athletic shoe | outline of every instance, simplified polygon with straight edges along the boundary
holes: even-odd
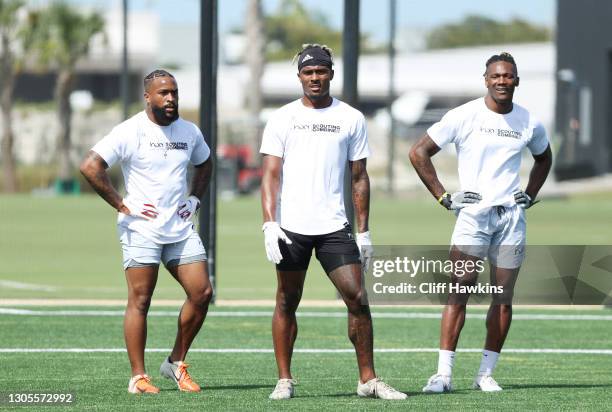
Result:
[[[297,383],[292,379],[279,379],[277,383],[273,392],[269,395],[269,399],[278,400],[290,399],[290,398],[294,397],[294,385]]]
[[[363,397],[367,397],[378,398],[386,400],[402,400],[407,398],[408,396],[404,393],[398,391],[378,378],[374,378],[364,383],[358,382],[357,391],[358,396]]]
[[[440,393],[451,392],[453,388],[452,389],[451,377],[449,376],[439,374],[435,374],[429,378],[427,384],[423,387],[422,392],[427,393]]]
[[[174,363],[170,361],[170,357],[168,357],[162,364],[160,368],[160,373],[162,376],[172,380],[176,383],[180,391],[191,392],[199,392],[201,389],[199,385],[193,381],[186,369],[190,366],[182,361],[174,362]]]
[[[128,388],[128,392],[136,394],[141,393],[148,393],[155,394],[159,393],[160,389],[153,385],[149,376],[145,374],[140,375],[136,375],[131,378],[129,382]]]
[[[484,392],[495,392],[502,391],[502,389],[492,376],[488,375],[478,375],[475,380],[473,386],[474,389],[479,389]]]

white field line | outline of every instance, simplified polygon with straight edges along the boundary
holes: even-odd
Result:
[[[0,280],[0,287],[11,289],[26,290],[37,291],[54,292],[60,289],[54,286],[27,283],[8,280]]]
[[[18,299],[0,298],[0,307],[63,307],[126,307],[127,299],[72,299],[22,298]],[[275,299],[240,299],[215,299],[215,308],[230,307],[256,307],[275,308]],[[529,310],[560,310],[565,312],[570,311],[578,313],[587,310],[601,310],[601,305],[517,305],[517,308]],[[324,300],[302,299],[300,303],[300,308],[345,308],[344,302],[338,299],[332,300]],[[169,307],[176,308],[183,304],[184,299],[152,299],[151,308]],[[424,307],[442,309],[445,305],[426,304],[428,305],[392,305],[396,308],[413,309],[420,309]],[[489,304],[474,304],[469,305],[471,309],[487,311]],[[383,307],[386,305],[373,305],[370,307],[375,308],[379,306]]]
[[[45,316],[124,316],[124,310],[35,310],[15,308],[0,308],[0,315]],[[513,314],[513,320],[585,320],[612,321],[612,315],[572,314],[541,314],[534,313],[530,314]],[[437,313],[419,312],[396,312],[392,313],[378,312],[373,312],[371,317],[379,319],[440,319],[441,314]],[[260,317],[269,318],[273,315],[271,311],[210,311],[207,316],[212,317]],[[298,312],[297,317],[322,318],[346,318],[346,312]],[[148,316],[165,317],[174,317],[178,315],[178,311],[166,311],[150,310]],[[468,313],[468,318],[475,319],[486,319],[486,314],[482,313]]]
[[[108,353],[123,353],[127,350],[123,348],[0,348],[0,353]],[[504,354],[508,353],[527,354],[583,354],[612,355],[612,349],[555,349],[551,348],[537,349],[515,349],[509,348],[503,350]],[[234,349],[226,348],[217,349],[213,348],[192,348],[189,352],[205,353],[256,354],[254,353],[273,354],[273,348],[260,349],[258,348],[238,348]],[[375,349],[375,353],[437,353],[439,348],[389,348],[387,349]],[[323,349],[294,349],[294,352],[313,354],[354,354],[354,349]],[[468,348],[466,349],[458,349],[459,352],[474,353],[478,353],[482,352],[482,348]],[[145,352],[160,352],[167,353],[172,350],[169,348],[149,348]]]

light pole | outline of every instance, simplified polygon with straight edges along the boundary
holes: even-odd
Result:
[[[393,113],[392,106],[395,99],[395,85],[394,81],[395,65],[395,42],[396,20],[396,0],[389,0],[389,46],[388,44],[389,70],[388,97],[389,129],[388,142],[387,187],[387,192],[392,195],[394,192],[394,171],[395,133],[395,119]]]
[[[210,157],[213,164],[213,170],[208,191],[202,200],[202,205],[199,217],[199,231],[207,251],[209,278],[214,291],[211,303],[214,303],[216,296],[216,221],[217,199],[216,169],[217,123],[217,45],[218,41],[217,28],[217,0],[201,0],[200,29],[200,127],[207,143],[210,148]]]
[[[129,73],[128,50],[128,0],[122,0],[122,12],[123,28],[122,39],[123,43],[122,48],[122,68],[120,82],[120,89],[122,104],[123,120],[127,119],[129,115]]]

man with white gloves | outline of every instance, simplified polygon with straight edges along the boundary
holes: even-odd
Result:
[[[297,335],[296,310],[300,301],[307,269],[313,251],[348,308],[348,335],[355,348],[359,371],[358,396],[388,399],[406,399],[406,395],[395,390],[377,377],[374,370],[372,321],[369,308],[363,287],[360,252],[371,243],[368,227],[370,188],[365,159],[370,155],[364,117],[359,111],[330,96],[329,87],[334,74],[331,51],[325,46],[308,44],[297,54],[298,74],[303,90],[303,96],[277,110],[266,125],[260,151],[263,155],[262,203],[264,223],[263,228],[267,258],[276,264],[278,285],[272,332],[279,379],[270,399],[288,399],[294,396],[294,383],[290,370],[293,348]],[[357,235],[354,236],[344,208],[344,175],[348,164],[352,179],[352,198],[356,212]]]

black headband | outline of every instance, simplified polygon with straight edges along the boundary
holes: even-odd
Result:
[[[298,71],[300,71],[303,67],[308,66],[326,66],[331,69],[333,64],[330,55],[325,51],[319,47],[313,47],[304,50],[299,56],[298,63]]]

